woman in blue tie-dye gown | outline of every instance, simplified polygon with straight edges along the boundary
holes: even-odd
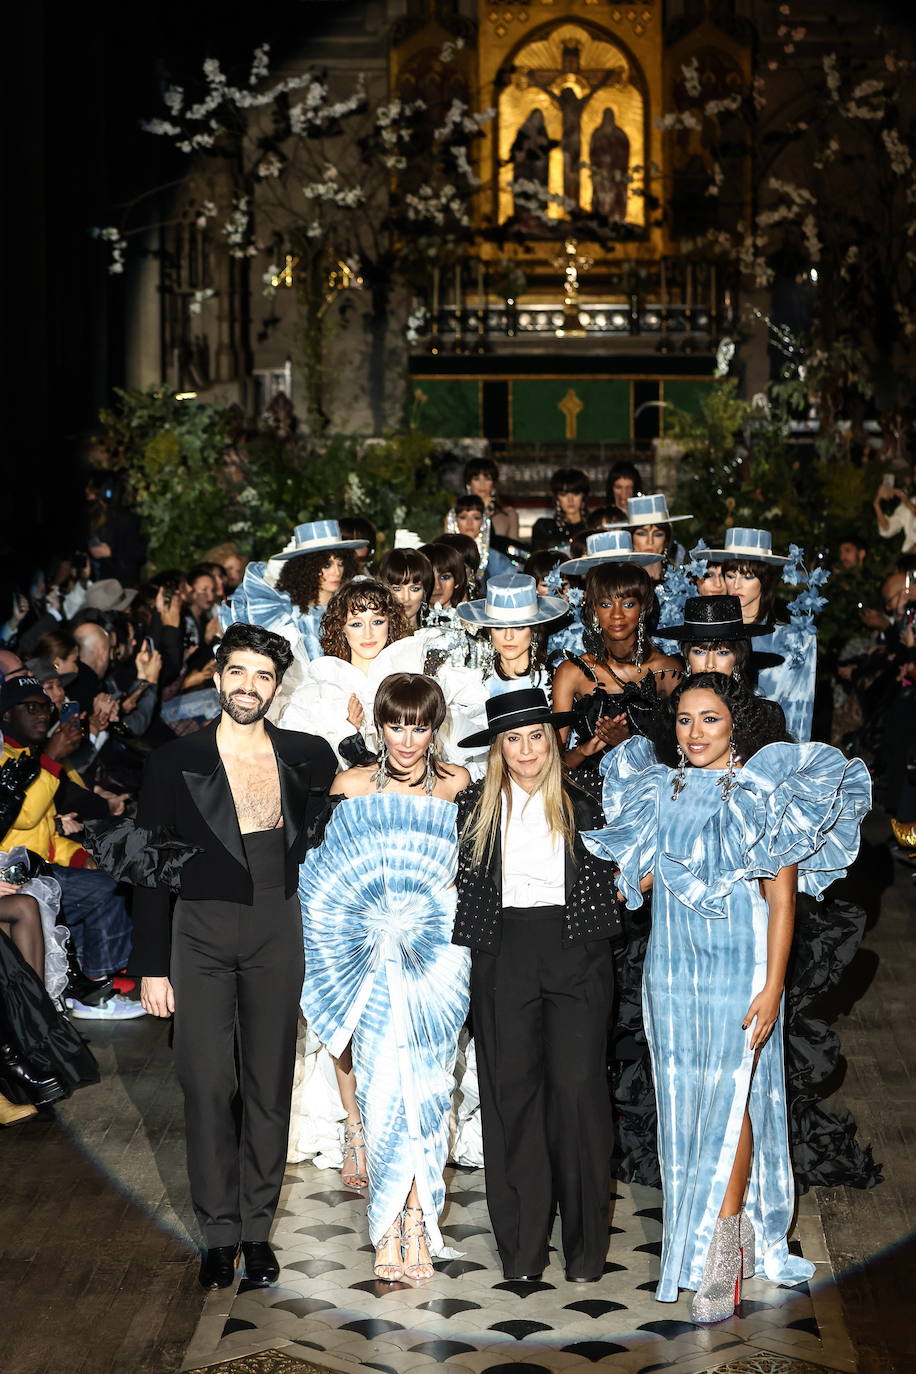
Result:
[[[619,865],[619,887],[629,909],[637,909],[652,886],[652,928],[645,961],[643,1008],[658,1103],[658,1147],[664,1198],[663,1243],[657,1300],[676,1301],[679,1287],[697,1290],[693,1310],[696,1321],[720,1320],[733,1312],[743,1278],[758,1272],[778,1283],[800,1283],[814,1272],[809,1262],[789,1254],[786,1240],[795,1201],[789,1152],[782,1041],[782,991],[792,932],[796,877],[798,890],[817,896],[844,871],[857,852],[860,822],[870,804],[870,786],[865,765],[826,745],[778,742],[773,722],[745,686],[717,673],[692,677],[674,696],[680,767],[646,766],[646,742],[635,738],[619,746],[604,782],[605,829],[583,837],[595,852]]]
[[[319,848],[311,850],[299,876],[306,958],[301,1010],[334,1057],[350,1046],[366,1147],[369,1235],[376,1248],[375,1274],[384,1281],[432,1278],[431,1256],[447,1255],[437,1221],[443,1205],[453,1074],[458,1041],[469,1003],[469,955],[452,944],[457,848],[455,795],[471,781],[465,769],[435,761],[434,737],[445,716],[445,701],[437,684],[419,674],[397,673],[384,680],[376,694],[374,712],[381,748],[377,764],[351,768],[337,777],[331,791],[339,797]]]

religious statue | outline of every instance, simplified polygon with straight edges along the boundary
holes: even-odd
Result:
[[[531,111],[516,133],[510,152],[510,159],[513,169],[513,181],[518,182],[531,182],[542,188],[545,194],[544,209],[546,213],[546,194],[548,187],[549,153],[553,143],[549,137],[542,110],[536,108]],[[521,221],[530,223],[544,217],[535,209],[530,208],[529,196],[515,196],[516,214]]]
[[[625,222],[627,214],[630,141],[626,133],[617,124],[614,112],[608,107],[604,112],[601,122],[592,135],[589,146],[589,157],[592,179],[592,212],[595,216],[614,222]]]
[[[562,51],[562,67],[558,69],[525,69],[524,74],[528,82],[539,87],[558,107],[562,117],[563,195],[575,205],[580,204],[581,129],[582,111],[597,92],[609,85],[616,85],[625,80],[627,73],[624,66],[603,69],[582,69],[581,64],[581,51],[577,42],[564,43]]]

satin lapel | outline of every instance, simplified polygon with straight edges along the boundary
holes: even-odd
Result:
[[[502,900],[502,856],[501,827],[498,827],[493,846],[490,852],[488,863],[488,877]]]
[[[281,802],[284,821],[284,841],[287,852],[293,848],[306,819],[311,779],[311,763],[307,761],[296,765],[286,762],[279,753],[274,742],[280,784]]]
[[[192,799],[203,819],[226,850],[247,870],[247,863],[236,811],[226,773],[221,760],[217,759],[216,768],[207,775],[185,771],[182,775]]]

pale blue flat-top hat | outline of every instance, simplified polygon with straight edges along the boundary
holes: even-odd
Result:
[[[645,526],[669,524],[694,518],[690,514],[674,516],[670,515],[665,495],[660,493],[630,497],[627,502],[627,520],[616,528],[634,529]]]
[[[772,539],[769,530],[736,527],[726,530],[723,548],[702,550],[702,557],[716,563],[735,561],[754,560],[775,565],[784,565],[789,561],[788,557],[774,554],[772,550]]]
[[[292,546],[273,556],[272,561],[286,560],[312,553],[345,550],[367,547],[368,541],[363,539],[342,540],[338,522],[334,520],[324,520],[301,524],[295,527],[292,540]]]
[[[634,552],[630,533],[620,525],[586,536],[587,555],[560,564],[559,571],[563,576],[582,576],[595,567],[608,562],[619,562],[633,564],[644,567],[658,561],[658,554]]]
[[[464,622],[475,627],[502,628],[517,628],[540,625],[560,618],[569,612],[569,605],[563,598],[537,596],[535,578],[517,573],[506,573],[488,579],[485,599],[458,604],[457,614]]]

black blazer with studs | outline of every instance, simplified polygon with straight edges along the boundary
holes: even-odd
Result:
[[[623,932],[619,906],[616,898],[613,867],[587,850],[581,838],[582,830],[600,829],[604,824],[603,812],[597,800],[568,780],[564,780],[564,787],[573,805],[576,831],[572,854],[567,849],[565,861],[565,887],[566,899],[561,939],[564,946],[605,939],[618,940]],[[457,908],[452,943],[495,954],[499,952],[502,926],[502,845],[499,831],[487,862],[479,868],[472,867],[469,844],[460,842],[457,881]],[[483,782],[478,780],[457,796],[459,837],[463,835],[473,808],[483,789]]]
[[[201,850],[185,863],[181,877],[181,896],[188,900],[222,900],[249,906],[253,901],[253,885],[226,771],[217,750],[216,721],[198,732],[166,744],[148,758],[139,799],[137,821],[142,827],[168,826],[180,840]],[[264,721],[277,758],[284,829],[285,860],[283,881],[287,898],[297,891],[299,865],[313,840],[314,824],[324,807],[338,765],[333,751],[324,739],[306,733],[280,729]],[[133,951],[127,969],[136,976],[168,976],[170,949],[170,892],[164,888],[135,888],[133,895]]]

